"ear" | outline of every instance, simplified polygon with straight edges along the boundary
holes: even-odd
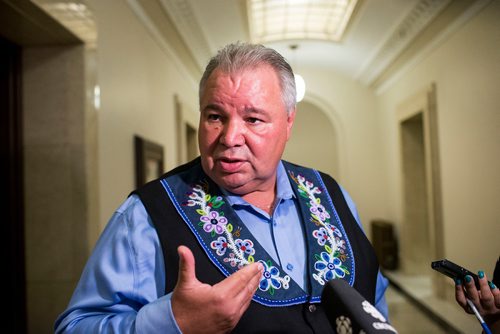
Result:
[[[292,111],[291,109],[287,116],[287,141],[288,141],[291,135],[291,132],[293,124],[295,120],[296,112],[296,108],[292,108],[294,109]]]

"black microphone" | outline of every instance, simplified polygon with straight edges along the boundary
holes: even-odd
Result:
[[[327,282],[323,288],[321,303],[329,321],[332,327],[338,334],[343,333],[392,334],[397,332],[387,321],[383,315],[357,291],[353,288],[345,281],[341,279],[334,279]]]

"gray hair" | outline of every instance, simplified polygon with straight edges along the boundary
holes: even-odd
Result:
[[[229,44],[219,50],[217,54],[211,58],[205,69],[199,84],[199,99],[201,105],[201,99],[204,93],[207,80],[215,69],[219,69],[225,73],[235,73],[244,69],[251,69],[264,64],[271,66],[275,71],[278,76],[280,83],[282,100],[288,113],[294,109],[296,105],[296,91],[294,75],[292,69],[283,56],[273,49],[269,48],[259,44],[253,44],[237,42],[238,43]]]

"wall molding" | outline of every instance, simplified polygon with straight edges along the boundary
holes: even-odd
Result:
[[[449,4],[451,0],[421,0],[416,5],[386,39],[378,48],[376,52],[369,58],[355,77],[359,81],[368,86],[372,84],[378,77],[401,53],[415,38],[421,31],[427,27],[434,18]]]
[[[187,50],[185,45],[180,46],[178,45],[172,45],[172,41],[176,40],[179,45],[183,43],[181,35],[172,36],[172,32],[175,28],[170,25],[168,19],[163,22],[161,22],[169,27],[170,35],[168,35],[167,29],[161,29],[156,21],[149,16],[147,10],[139,0],[126,0],[129,6],[139,19],[140,21],[158,44],[160,48],[167,56],[173,60],[176,66],[175,66],[187,79],[193,87],[193,88],[197,90],[198,84],[198,79],[202,74],[201,69],[195,61],[191,52]],[[145,4],[153,5],[157,1],[150,1]],[[181,58],[178,54],[180,51],[185,56]],[[163,12],[164,16],[167,14]]]
[[[363,84],[372,88],[376,95],[380,95],[399,80],[402,76],[417,65],[491,2],[491,0],[454,1],[446,0],[421,0],[382,43],[363,65],[354,78]]]
[[[200,68],[204,68],[208,60],[212,55],[207,40],[189,3],[189,1],[183,0],[159,0],[165,11],[169,13],[172,20],[178,31],[190,49]]]
[[[452,35],[456,32],[477,14],[493,0],[478,0],[471,5],[442,30],[433,36],[433,38],[423,47],[409,57],[402,65],[391,71],[388,68],[384,78],[380,77],[377,81],[373,83],[376,95],[381,95],[399,80],[402,76],[413,68],[430,54]]]

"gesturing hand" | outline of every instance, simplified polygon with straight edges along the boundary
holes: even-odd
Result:
[[[178,253],[180,258],[178,280],[171,299],[173,313],[177,323],[182,332],[187,334],[196,333],[225,333],[230,331],[234,328],[249,305],[252,297],[258,286],[263,269],[261,264],[255,263],[247,266],[218,283],[212,286],[201,282],[196,278],[194,257],[190,249],[184,246],[179,246]]]

